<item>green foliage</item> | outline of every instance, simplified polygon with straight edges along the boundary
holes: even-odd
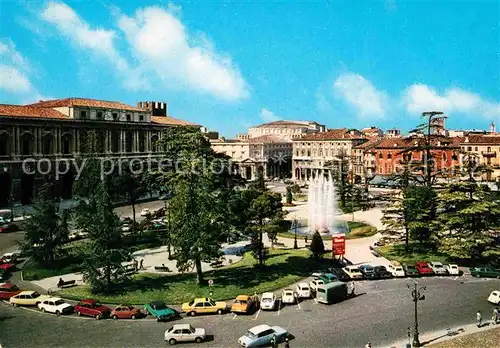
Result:
[[[292,193],[295,194],[299,194],[301,193],[301,189],[299,185],[295,183],[290,186],[291,190]]]
[[[287,204],[291,204],[293,200],[292,190],[291,186],[287,186],[286,189],[286,202]]]
[[[128,250],[123,243],[121,237],[120,221],[112,206],[110,197],[103,182],[97,182],[91,196],[85,200],[80,200],[75,212],[75,222],[77,226],[88,233],[88,241],[80,248],[84,258],[83,269],[84,278],[90,283],[90,288],[93,293],[109,293],[116,289],[117,285],[121,284],[127,277],[122,263],[130,259],[130,255]]]
[[[43,266],[49,268],[53,267],[57,252],[58,252],[63,244],[68,238],[68,214],[65,212],[60,213],[58,210],[59,205],[52,193],[53,189],[52,185],[48,184],[43,187],[33,207],[34,211],[25,223],[25,232],[24,241],[22,245],[22,251],[30,256],[37,262]]]
[[[325,248],[322,237],[318,231],[316,231],[313,235],[311,240],[310,249],[312,253],[314,258],[319,259],[325,252]]]
[[[421,243],[430,241],[434,235],[434,232],[432,223],[434,220],[434,211],[436,203],[436,193],[432,187],[424,186],[409,186],[403,191],[404,198],[404,202],[406,209],[409,233],[412,240],[417,240]]]

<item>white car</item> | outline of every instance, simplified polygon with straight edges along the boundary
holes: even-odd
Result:
[[[141,210],[140,215],[144,217],[145,216],[149,215],[150,214],[150,210],[147,208],[145,208]]]
[[[238,339],[238,343],[243,347],[248,348],[264,346],[270,346],[273,336],[275,339],[277,344],[285,339],[288,335],[287,330],[278,326],[270,326],[266,324],[262,324],[251,328],[242,336]]]
[[[195,342],[199,343],[203,342],[206,338],[206,330],[202,328],[195,328],[188,324],[177,324],[166,330],[164,336],[164,340],[168,342],[172,345],[176,344],[178,342]]]
[[[324,285],[324,284],[323,280],[319,279],[314,279],[309,282],[310,291],[312,292],[316,292],[319,285]]]
[[[449,264],[444,266],[447,272],[451,275],[460,275],[460,271],[457,265],[453,264]]]
[[[310,288],[308,284],[306,283],[299,283],[296,287],[295,291],[296,291],[298,297],[301,298],[310,298],[311,294]]]
[[[498,305],[500,305],[500,291],[496,290],[498,291],[492,291],[487,300],[491,303]]]
[[[9,252],[11,253],[6,253],[0,258],[3,262],[8,263],[16,263],[18,259],[19,255],[19,253],[13,252]]]
[[[354,266],[347,266],[341,269],[352,279],[363,279],[363,275],[358,267]]]
[[[276,295],[273,293],[268,292],[262,294],[260,302],[260,308],[263,310],[274,310],[276,306]]]
[[[296,302],[296,297],[294,291],[291,289],[284,289],[282,293],[281,300],[282,303],[285,304],[295,304]]]
[[[393,276],[394,277],[405,277],[406,275],[402,266],[398,263],[392,263],[390,264],[387,267],[389,271]]]
[[[57,314],[55,315],[67,314],[72,313],[74,309],[73,308],[70,304],[66,303],[63,299],[55,297],[51,297],[51,298],[44,300],[38,304],[38,308],[43,312],[47,312]]]
[[[428,265],[433,271],[436,275],[447,275],[448,273],[441,262],[430,262]]]
[[[129,232],[130,230],[131,229],[129,224],[123,224],[121,228],[122,232]]]

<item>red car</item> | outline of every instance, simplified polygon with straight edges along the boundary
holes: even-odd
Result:
[[[427,263],[423,262],[417,262],[415,265],[415,267],[421,276],[422,275],[431,275],[435,273],[433,271]]]
[[[12,263],[7,263],[1,260],[0,261],[0,269],[2,269],[8,272],[9,272],[15,269],[16,265]]]
[[[16,285],[9,283],[3,283],[1,284],[0,285],[0,299],[5,300],[11,299],[9,298],[13,296],[14,296],[23,291],[16,286]]]
[[[134,319],[139,318],[145,316],[144,313],[141,312],[139,308],[134,308],[133,306],[125,305],[118,305],[111,313],[111,317],[114,319]]]
[[[111,312],[110,308],[99,303],[95,300],[91,299],[86,299],[80,301],[75,307],[75,311],[78,316],[82,315],[94,317],[98,320],[100,319],[109,317]]]

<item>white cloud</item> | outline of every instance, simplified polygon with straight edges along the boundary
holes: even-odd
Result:
[[[387,108],[388,98],[385,93],[376,89],[376,88],[371,82],[360,75],[352,73],[345,73],[338,77],[333,84],[334,93],[357,111],[359,117],[364,118],[379,118],[384,116]]]
[[[20,70],[13,66],[5,65],[0,63],[0,89],[6,90],[6,91],[18,94],[21,93],[27,93],[32,90],[32,86],[27,76],[23,74]]]
[[[477,94],[466,91],[459,88],[448,88],[441,94],[436,91],[436,89],[424,84],[414,84],[407,88],[403,95],[402,100],[408,112],[413,113],[421,113],[425,111],[431,111],[435,110],[447,113],[457,112],[458,113],[468,113],[474,115],[481,115],[488,118],[500,118],[500,103],[486,100]]]
[[[189,36],[183,23],[171,13],[157,7],[148,7],[137,11],[132,18],[122,14],[118,24],[125,34],[135,56],[145,68],[152,69],[154,73],[168,85],[179,85],[227,100],[237,100],[246,98],[249,94],[248,87],[241,74],[232,62],[230,57],[222,55],[216,52],[211,43],[204,38],[198,46],[191,43],[197,39]]]
[[[63,2],[49,1],[41,13],[41,18],[45,21],[55,26],[59,32],[67,37],[80,48],[92,51],[95,55],[107,58],[117,69],[121,74],[124,79],[124,83],[127,88],[136,89],[147,88],[148,84],[146,80],[141,77],[138,71],[130,67],[126,59],[122,57],[116,48],[115,44],[116,34],[113,30],[108,30],[100,28],[91,28],[89,24],[85,21],[70,7]]]
[[[276,115],[271,111],[265,108],[262,108],[259,114],[259,116],[263,121],[267,122],[271,122],[279,120],[279,117]]]

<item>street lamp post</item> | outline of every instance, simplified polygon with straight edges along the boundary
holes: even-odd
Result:
[[[418,321],[418,301],[426,300],[425,299],[425,295],[421,294],[424,290],[425,292],[426,286],[418,288],[418,284],[419,283],[415,282],[413,287],[408,284],[407,285],[408,290],[411,291],[412,299],[414,303],[414,318],[415,322],[413,340],[413,344],[412,342],[413,347],[421,347],[421,344],[419,340]]]
[[[292,223],[292,227],[294,230],[294,249],[298,249],[297,236],[297,220],[295,217]]]

